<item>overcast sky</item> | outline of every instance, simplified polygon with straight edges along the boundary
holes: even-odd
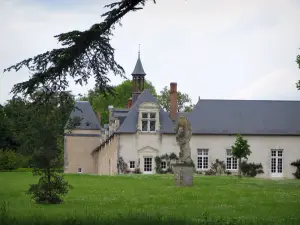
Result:
[[[146,78],[152,82],[158,91],[171,82],[178,82],[178,90],[190,94],[195,104],[199,96],[206,99],[247,99],[300,100],[300,91],[296,90],[295,82],[300,78],[300,72],[295,61],[297,54],[300,54],[300,0],[158,0],[156,5],[149,0],[144,10],[126,15],[122,22],[122,27],[117,26],[112,42],[117,60],[125,69],[126,75],[130,78],[136,62],[139,44],[141,44],[141,58],[146,74]],[[104,12],[103,7],[110,0],[0,0],[0,25],[1,29],[0,56],[0,104],[4,102],[12,96],[8,94],[15,83],[27,80],[29,76],[26,69],[20,71],[2,74],[3,69],[24,59],[57,47],[57,41],[53,36],[66,31],[87,29],[93,24],[101,21],[100,15]],[[74,94],[85,93],[95,85],[92,79],[87,86],[81,87],[72,84],[70,88]],[[112,76],[112,84],[121,84],[122,79]]]

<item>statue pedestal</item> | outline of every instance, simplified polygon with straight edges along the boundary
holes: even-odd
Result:
[[[182,186],[180,187],[189,186],[193,186],[193,180],[194,170],[193,166],[189,165],[186,165],[178,163],[173,165],[174,176],[175,186]]]

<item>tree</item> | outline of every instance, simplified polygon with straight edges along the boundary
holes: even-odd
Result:
[[[16,64],[5,69],[4,72],[17,71],[24,67],[26,67],[32,75],[28,81],[15,84],[11,92],[16,96],[20,94],[26,97],[34,97],[35,110],[33,115],[38,117],[33,119],[29,133],[33,135],[30,142],[35,149],[33,159],[34,170],[33,171],[34,175],[40,175],[39,183],[30,187],[29,192],[37,202],[58,203],[62,201],[60,196],[66,194],[69,186],[58,173],[57,167],[59,164],[57,159],[59,154],[59,145],[57,141],[63,131],[62,125],[64,125],[63,120],[66,112],[69,117],[69,104],[65,105],[69,98],[66,92],[69,85],[69,77],[74,80],[76,84],[80,84],[87,83],[89,78],[94,77],[96,84],[96,88],[102,93],[113,93],[112,88],[109,84],[110,80],[108,76],[110,73],[124,77],[125,71],[115,60],[114,51],[109,42],[111,40],[112,32],[116,25],[127,13],[141,9],[145,4],[147,0],[123,0],[105,6],[111,10],[101,15],[104,19],[103,22],[92,25],[90,29],[83,31],[72,31],[54,36],[63,47],[49,51],[31,58],[26,59]]]
[[[233,156],[237,158],[238,160],[238,174],[240,179],[241,177],[241,159],[243,158],[248,159],[248,156],[252,153],[250,149],[250,145],[249,145],[247,140],[243,138],[239,133],[236,138],[235,144],[232,147],[232,152]]]
[[[194,106],[192,103],[192,101],[188,94],[183,93],[179,91],[178,91],[177,95],[178,101],[178,112],[191,112]],[[161,92],[160,90],[160,94],[158,97],[158,101],[159,103],[166,111],[170,111],[170,91],[166,85]]]
[[[108,76],[110,72],[121,77],[125,77],[124,69],[115,61],[114,51],[109,42],[116,24],[120,22],[123,17],[128,13],[132,11],[136,11],[143,8],[147,0],[124,0],[104,6],[111,10],[101,15],[104,19],[103,22],[92,25],[90,29],[83,31],[72,31],[54,36],[63,47],[49,51],[31,58],[26,59],[16,64],[5,69],[4,72],[13,70],[18,71],[24,66],[30,71],[32,75],[28,81],[22,82],[14,85],[12,91],[15,95],[20,93],[26,96],[30,95],[38,89],[42,87],[47,88],[49,94],[61,91],[65,91],[69,84],[68,75],[74,80],[76,84],[81,84],[86,83],[90,77],[94,77],[97,89],[104,93],[111,92],[112,87],[109,84],[110,80]]]
[[[124,108],[132,94],[132,82],[129,80],[125,80],[125,81],[118,85],[113,87],[114,94],[104,94],[95,88],[94,89],[89,91],[87,96],[83,96],[78,100],[83,100],[88,101],[90,102],[95,112],[100,112],[101,116],[101,123],[102,125],[106,123],[108,123],[109,118],[109,114],[108,105],[112,105],[116,108]],[[155,96],[157,95],[154,87],[151,82],[146,80],[145,83],[145,89],[149,89],[151,93]]]
[[[28,141],[23,144],[25,149],[30,147],[33,148],[32,161],[33,175],[40,177],[37,184],[31,184],[27,193],[38,203],[45,203],[56,204],[62,202],[62,196],[67,194],[71,187],[64,179],[62,174],[63,170],[63,166],[61,158],[62,148],[61,143],[63,139],[64,131],[64,127],[68,120],[70,113],[74,106],[74,97],[68,92],[52,95],[51,99],[47,99],[47,103],[44,103],[42,99],[49,95],[43,91],[35,92],[31,97],[29,105],[32,116],[28,129],[24,131]]]

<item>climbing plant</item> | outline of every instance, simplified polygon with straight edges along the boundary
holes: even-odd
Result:
[[[172,171],[172,164],[177,163],[175,162],[179,159],[177,155],[173,152],[169,154],[165,154],[161,156],[156,156],[155,158],[156,168],[155,166],[156,172],[157,173],[171,173]],[[162,169],[161,165],[164,160],[166,163],[166,169]]]
[[[292,174],[296,177],[294,178],[300,179],[300,159],[297,160],[291,163],[291,165],[296,167],[297,168],[295,173]]]

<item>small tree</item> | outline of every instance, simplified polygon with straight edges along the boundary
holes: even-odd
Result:
[[[240,179],[241,177],[241,162],[242,158],[248,159],[248,156],[252,153],[250,149],[250,145],[249,145],[247,140],[243,138],[240,134],[238,134],[234,145],[232,147],[232,152],[233,156],[237,158],[238,160],[238,175]]]

